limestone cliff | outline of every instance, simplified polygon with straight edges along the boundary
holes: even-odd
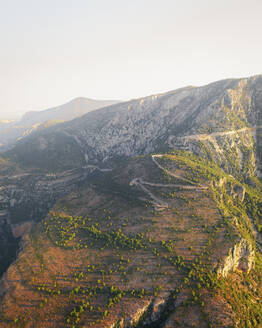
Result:
[[[247,240],[243,239],[241,239],[238,243],[234,245],[234,247],[229,250],[228,256],[224,259],[222,264],[220,264],[217,270],[218,275],[222,275],[223,277],[227,276],[229,272],[235,271],[236,269],[244,271],[248,273],[249,273],[252,268],[254,267],[255,253],[252,246],[251,242]]]

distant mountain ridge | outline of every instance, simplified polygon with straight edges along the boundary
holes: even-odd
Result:
[[[41,111],[30,111],[24,114],[20,121],[5,121],[7,120],[0,121],[0,144],[2,144],[3,149],[7,147],[11,146],[18,140],[29,134],[33,131],[37,129],[41,126],[46,127],[46,122],[52,121],[52,124],[57,123],[68,121],[83,115],[89,112],[100,108],[109,106],[120,102],[116,100],[96,100],[82,97],[78,97],[62,105]]]
[[[31,125],[36,124],[40,122],[43,123],[50,120],[55,120],[68,121],[73,119],[79,116],[81,116],[93,110],[104,107],[112,105],[117,103],[120,101],[112,100],[96,100],[82,97],[78,97],[60,106],[55,107],[41,111],[30,111],[24,114],[20,122],[23,125]]]

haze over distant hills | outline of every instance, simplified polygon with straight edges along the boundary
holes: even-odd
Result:
[[[55,124],[66,121],[68,121],[85,114],[93,110],[115,104],[119,102],[115,100],[97,100],[81,97],[73,99],[69,102],[62,105],[41,111],[30,111],[24,114],[22,118],[16,121],[12,120],[1,120],[0,116],[0,144],[3,149],[11,145],[21,138],[29,134],[40,127],[43,128]]]
[[[20,122],[21,124],[28,125],[26,126],[36,124],[40,122],[42,123],[51,120],[57,120],[66,121],[71,120],[79,116],[81,116],[93,110],[104,107],[112,105],[117,103],[120,101],[110,100],[97,100],[81,97],[79,97],[72,100],[71,101],[60,106],[41,111],[31,111],[24,114]]]

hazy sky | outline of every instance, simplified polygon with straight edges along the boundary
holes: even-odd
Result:
[[[212,81],[230,77],[242,77],[262,73],[262,0],[256,0],[35,0],[0,0],[0,119],[10,117],[31,110],[40,110],[60,104],[79,96],[101,99],[129,99],[174,89],[187,85],[201,85]]]

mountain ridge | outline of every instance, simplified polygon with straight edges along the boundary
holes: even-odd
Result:
[[[114,105],[107,108],[94,111],[70,122],[66,122],[35,135],[34,138],[39,138],[48,144],[48,140],[54,139],[61,139],[64,137],[71,140],[83,155],[78,158],[82,166],[89,161],[92,163],[92,158],[101,161],[105,161],[109,153],[119,156],[129,156],[132,154],[144,152],[148,153],[153,151],[161,139],[165,139],[164,144],[168,143],[167,140],[173,129],[175,135],[191,134],[196,131],[196,127],[201,125],[203,120],[209,117],[211,120],[209,124],[213,123],[212,131],[214,132],[218,129],[223,130],[228,124],[228,129],[231,129],[230,122],[225,121],[225,126],[219,128],[216,122],[224,118],[228,113],[221,109],[222,101],[232,102],[233,101],[227,91],[237,86],[242,81],[249,81],[248,83],[256,83],[257,79],[261,80],[261,76],[248,79],[223,80],[199,88],[181,89],[159,95],[150,96]],[[248,108],[246,107],[246,112],[235,114],[243,116],[244,124],[248,124]],[[42,152],[38,150],[39,146],[35,144],[34,152],[42,156],[46,156],[44,148]],[[211,115],[220,115],[220,118],[212,123]],[[255,119],[251,118],[250,124],[256,125]],[[27,138],[24,144],[26,149]],[[129,135],[129,140],[125,137]],[[29,153],[26,157],[30,158]],[[250,105],[244,104],[245,107]]]
[[[24,114],[20,120],[16,121],[12,121],[0,124],[0,142],[4,148],[11,147],[19,140],[30,134],[36,130],[40,127],[43,129],[45,124],[49,122],[52,124],[57,124],[80,116],[88,112],[99,108],[108,106],[120,102],[113,100],[95,100],[90,98],[78,97],[62,105],[54,107],[41,111],[30,111]]]
[[[77,97],[62,105],[50,108],[40,111],[30,111],[24,114],[20,121],[23,124],[25,121],[27,125],[29,120],[30,125],[40,122],[44,122],[50,120],[50,119],[55,120],[62,120],[67,121],[72,119],[78,116],[81,116],[87,113],[87,111],[91,111],[97,109],[97,107],[106,107],[116,103],[121,102],[116,100],[95,100],[90,98],[82,97]]]

